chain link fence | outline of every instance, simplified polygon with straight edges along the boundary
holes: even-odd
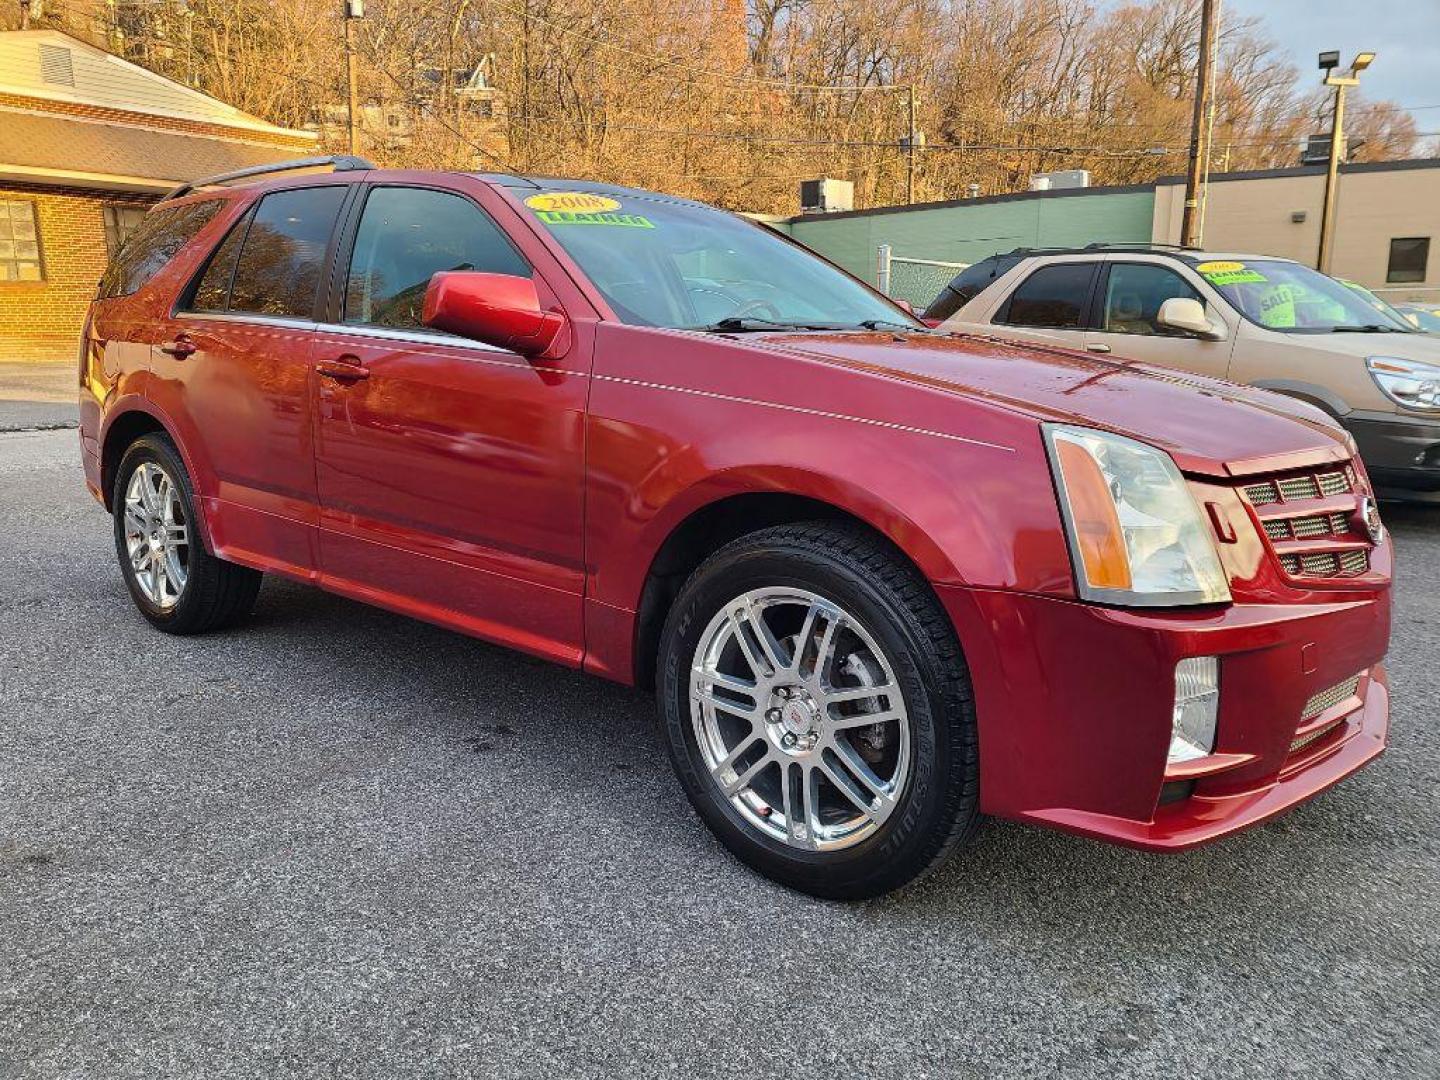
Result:
[[[908,257],[894,255],[890,245],[880,245],[877,250],[876,284],[880,291],[893,298],[907,300],[919,311],[923,311],[952,279],[970,264]]]

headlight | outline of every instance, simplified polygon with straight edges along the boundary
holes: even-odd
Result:
[[[1165,452],[1128,438],[1078,427],[1044,425],[1080,595],[1087,600],[1128,606],[1163,606],[1229,602],[1229,587],[1205,522],[1178,468]]]
[[[1401,406],[1417,410],[1440,411],[1440,368],[1421,362],[1386,356],[1376,356],[1367,358],[1367,367],[1373,379],[1387,397]]]

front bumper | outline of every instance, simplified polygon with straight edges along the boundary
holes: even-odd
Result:
[[[1353,436],[1370,477],[1382,496],[1440,501],[1440,420],[1384,413],[1354,412],[1341,421]]]
[[[1240,604],[1206,611],[1134,612],[1009,592],[941,587],[939,593],[961,636],[975,689],[981,759],[981,808],[987,814],[1044,825],[1148,850],[1177,851],[1207,843],[1281,813],[1350,775],[1384,750],[1390,701],[1382,661],[1389,635],[1389,591],[1359,593],[1335,602]],[[1219,657],[1221,695],[1214,763],[1208,772],[1182,778],[1167,767],[1176,662],[1205,654]],[[1360,674],[1357,691],[1323,715],[1324,735],[1296,750],[1293,745],[1318,725],[1300,722],[1312,698]]]

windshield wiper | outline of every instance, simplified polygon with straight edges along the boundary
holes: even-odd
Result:
[[[918,326],[898,320],[880,319],[870,319],[857,323],[858,327],[868,330],[877,330],[883,327],[901,329],[908,332],[925,333],[934,333],[935,331],[928,327]]]
[[[846,329],[842,324],[808,323],[767,319],[748,317],[728,317],[711,324],[689,328],[709,332],[816,331]]]
[[[1395,327],[1377,324],[1351,325],[1347,324],[1332,326],[1329,332],[1336,333],[1403,333],[1408,331]]]

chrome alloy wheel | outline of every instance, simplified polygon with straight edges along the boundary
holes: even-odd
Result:
[[[907,710],[892,666],[870,634],[854,616],[822,597],[800,589],[780,587],[751,590],[727,603],[701,634],[691,668],[689,695],[694,734],[711,779],[744,819],[763,834],[802,850],[833,850],[852,846],[874,833],[895,809],[911,768],[911,742]]]
[[[188,526],[178,486],[159,464],[145,460],[134,470],[126,487],[123,508],[123,532],[126,549],[135,582],[148,601],[161,610],[169,610],[179,602],[187,581],[189,561]]]

